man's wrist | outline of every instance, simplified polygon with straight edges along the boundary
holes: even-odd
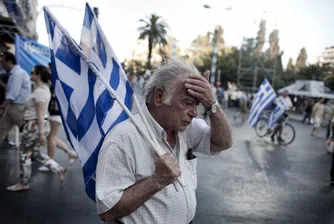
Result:
[[[209,115],[212,114],[216,113],[217,109],[221,107],[220,106],[217,100],[216,100],[208,107],[203,108],[205,109],[205,110]]]

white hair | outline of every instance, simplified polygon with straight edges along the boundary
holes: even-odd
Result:
[[[157,88],[161,88],[164,92],[163,103],[170,106],[171,99],[173,95],[174,89],[173,82],[179,75],[184,74],[200,75],[200,74],[196,67],[192,65],[185,62],[184,60],[173,57],[165,64],[155,70],[152,76],[148,81],[145,86],[145,99],[147,104],[153,103],[154,93]]]

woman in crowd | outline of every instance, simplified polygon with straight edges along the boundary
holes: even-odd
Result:
[[[50,158],[54,158],[54,155],[57,147],[63,150],[68,156],[69,160],[69,164],[72,164],[78,157],[75,151],[71,150],[57,135],[59,131],[62,124],[62,122],[59,109],[56,100],[56,96],[53,89],[54,88],[50,88],[51,93],[51,97],[48,109],[50,115],[49,117],[50,127],[51,129],[49,134],[47,138],[47,145],[48,155]],[[46,166],[41,166],[38,171],[44,171],[46,172],[51,170]],[[49,71],[51,74],[51,68],[49,63]]]
[[[20,148],[20,182],[7,188],[7,190],[12,191],[28,190],[32,167],[31,166],[32,158],[42,163],[54,172],[59,174],[60,180],[63,181],[65,176],[66,169],[64,168],[48,156],[40,152],[40,147],[46,145],[46,136],[48,136],[50,130],[48,118],[48,107],[51,96],[48,83],[51,76],[46,66],[38,65],[33,68],[30,79],[36,83],[36,87],[26,102],[26,109],[24,117],[25,118],[25,122],[23,126],[23,133]]]

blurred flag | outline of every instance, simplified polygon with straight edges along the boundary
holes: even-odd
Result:
[[[283,97],[279,97],[276,103],[276,107],[275,108],[272,112],[270,116],[269,123],[269,128],[271,129],[277,121],[284,113],[288,108],[285,101]]]
[[[92,71],[84,60],[85,54],[46,7],[44,7],[45,17],[51,51],[52,75],[53,83],[65,130],[68,139],[72,146],[77,152],[82,165],[86,192],[91,199],[95,201],[95,173],[97,162],[98,154],[104,139],[108,132],[118,123],[128,118],[127,114],[121,110],[117,110],[119,113],[114,113],[113,109],[118,103],[114,103],[114,99],[108,94],[106,94],[106,89],[102,83]],[[133,93],[131,86],[127,83],[123,82],[120,76],[120,68],[117,63],[112,63],[110,66],[109,78],[107,80],[113,89],[122,92],[120,95],[128,107]],[[100,51],[103,42],[97,44]],[[99,65],[92,65],[98,68]],[[113,77],[111,82],[110,76]]]
[[[253,100],[252,107],[250,111],[248,120],[249,124],[253,127],[255,126],[263,111],[269,106],[276,97],[276,94],[274,90],[266,78],[262,83],[254,99]]]

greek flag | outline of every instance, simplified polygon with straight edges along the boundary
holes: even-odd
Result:
[[[253,127],[255,126],[262,113],[272,102],[276,98],[276,94],[274,90],[266,78],[262,83],[253,101],[248,120],[249,124]]]
[[[288,107],[285,102],[285,100],[281,97],[279,97],[276,103],[276,107],[275,108],[272,112],[270,116],[269,123],[269,128],[273,128],[274,125],[277,121],[284,113],[288,108]]]
[[[88,57],[89,57],[90,61],[94,63],[101,74],[104,78],[115,91],[120,98],[122,99],[124,104],[131,110],[131,99],[134,92],[126,76],[124,71],[117,58],[116,55],[109,44],[105,36],[91,7],[86,3],[84,19],[81,37],[80,46]],[[110,95],[108,91],[98,79],[97,82],[97,100],[96,105],[99,106],[99,110],[96,110],[96,114],[97,120],[102,129],[101,129],[103,137],[117,124],[128,118],[128,116],[118,103],[114,103],[114,99],[110,97]],[[95,180],[89,179],[93,183],[86,182],[86,192],[88,184],[94,186],[94,198],[95,196]],[[94,160],[94,174],[95,175],[97,160]],[[85,176],[85,169],[84,174]]]
[[[49,37],[51,52],[52,74],[53,83],[67,138],[72,146],[77,152],[82,165],[84,179],[86,192],[91,199],[95,201],[95,173],[97,162],[98,154],[105,137],[114,126],[128,118],[127,114],[123,110],[118,108],[118,102],[114,103],[114,99],[110,96],[105,87],[89,67],[87,63],[87,56],[75,42],[47,8],[44,7],[46,25]],[[105,77],[110,85],[124,101],[128,108],[130,107],[133,91],[129,83],[123,80],[121,74],[121,69],[116,60],[112,60],[111,64],[107,62],[107,56],[102,63],[105,69],[108,64],[109,74],[104,72],[99,65],[93,64]],[[96,39],[96,47],[94,48],[96,55],[107,55],[106,51],[102,49],[103,43],[100,39]]]

